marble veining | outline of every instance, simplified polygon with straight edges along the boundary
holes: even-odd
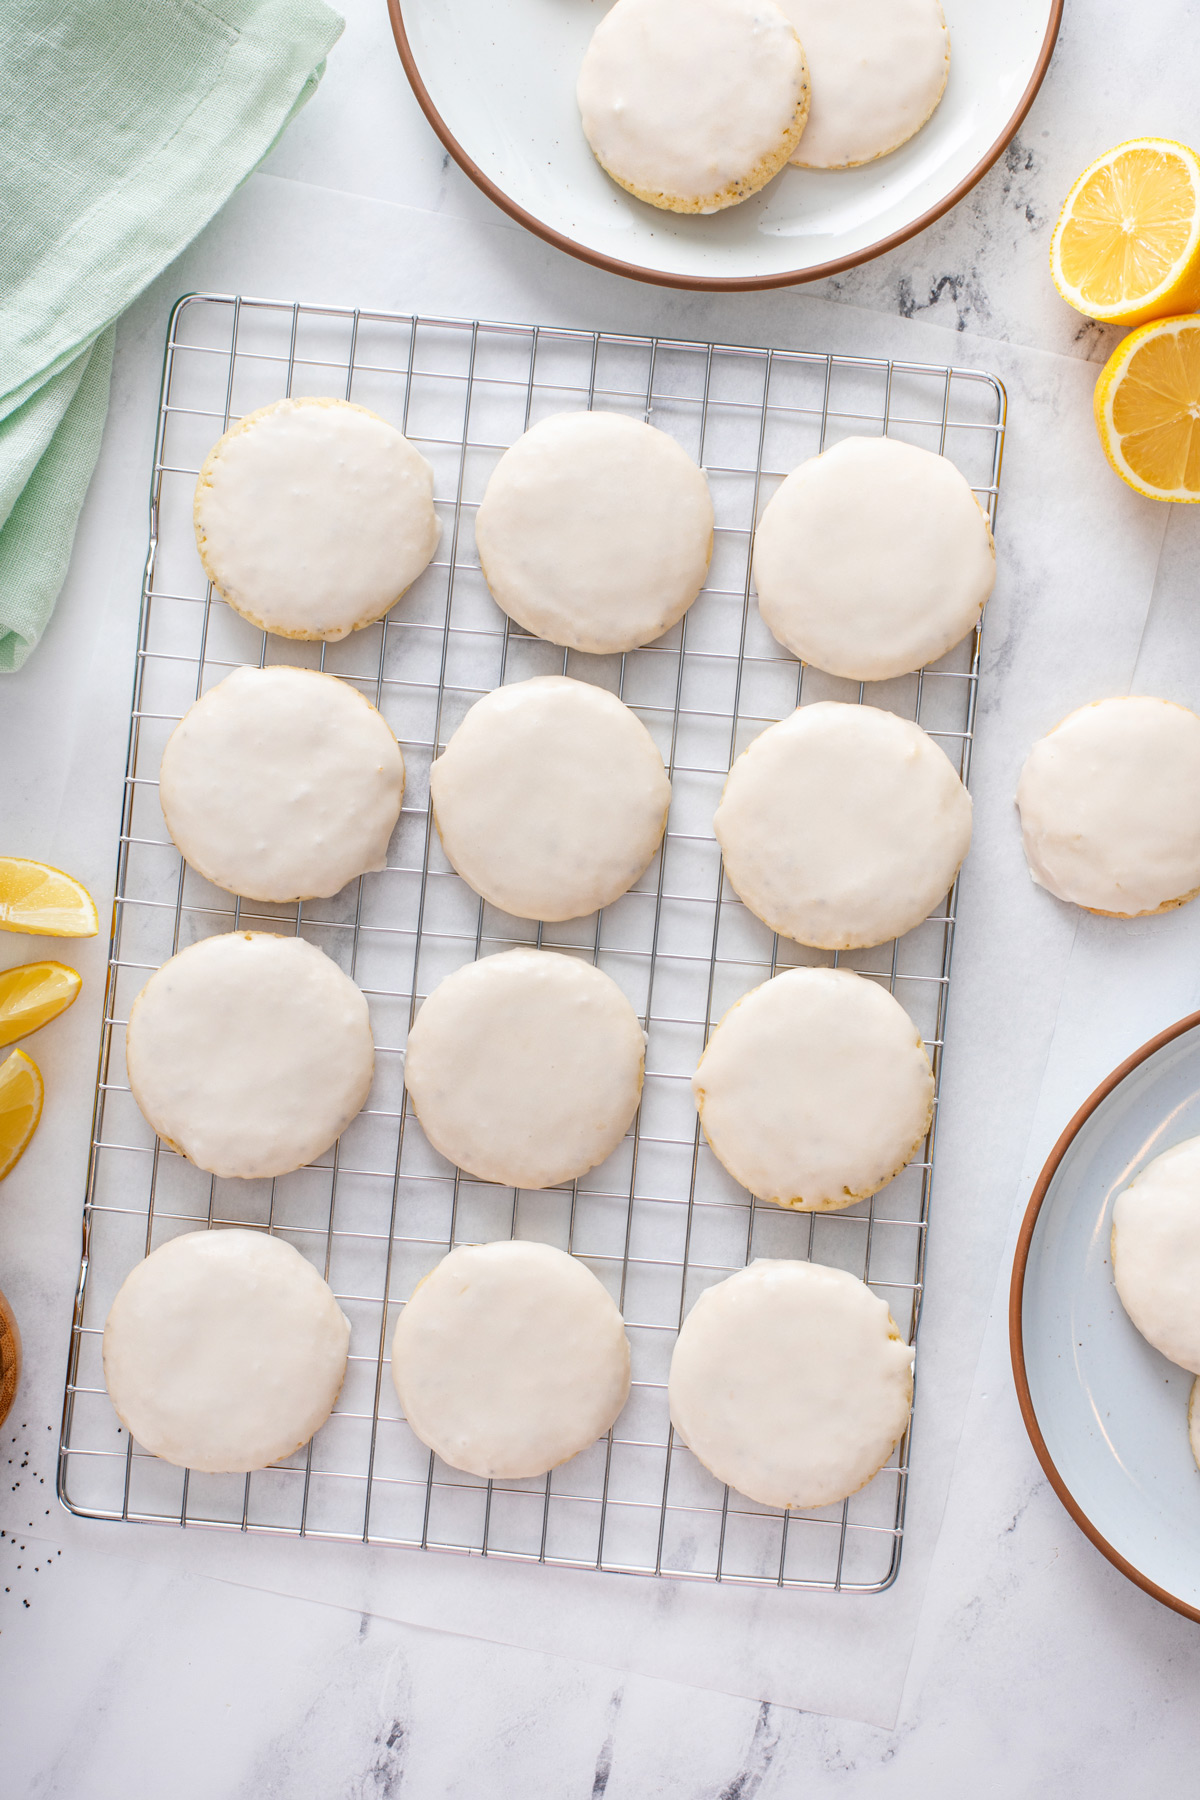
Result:
[[[1039,1472],[1010,1391],[1005,1325],[1007,1262],[1023,1202],[1064,1119],[1122,1055],[1200,1002],[1200,905],[1136,925],[1082,916],[1030,887],[1021,859],[1011,796],[1027,745],[1074,706],[1103,692],[1150,691],[1194,705],[1200,697],[1199,520],[1137,500],[1108,475],[1087,419],[1092,374],[1118,334],[1086,323],[1056,299],[1046,269],[1049,235],[1066,188],[1092,155],[1142,130],[1186,138],[1195,131],[1192,0],[1070,5],[1049,79],[1012,146],[964,204],[900,251],[810,289],[732,297],[678,294],[601,275],[537,244],[493,209],[446,156],[410,96],[378,0],[348,0],[348,28],[318,96],[205,236],[122,322],[110,422],[65,595],[40,650],[0,696],[4,850],[70,866],[105,903],[110,889],[162,336],[169,301],[186,288],[207,286],[758,342],[904,345],[929,361],[972,358],[1009,382],[1013,419],[998,537],[1003,575],[989,614],[973,792],[980,829],[964,876],[930,1263],[909,1545],[894,1594],[828,1608],[678,1587],[342,1547],[106,1526],[67,1518],[50,1495],[77,1248],[105,946],[70,947],[86,983],[80,1003],[36,1040],[48,1098],[38,1140],[0,1192],[0,1277],[26,1338],[26,1380],[0,1435],[0,1766],[5,1800],[443,1800],[930,1800],[1184,1795],[1194,1786],[1200,1633],[1127,1583],[1074,1528]],[[3,966],[55,949],[0,937]]]

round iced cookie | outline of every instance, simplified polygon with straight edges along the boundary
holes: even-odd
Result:
[[[623,652],[653,641],[678,621],[703,587],[712,550],[714,514],[707,482],[701,469],[668,434],[628,416],[601,411],[554,415],[533,426],[499,459],[476,515],[476,543],[486,581],[499,606],[524,629],[557,645],[598,654]]]
[[[435,1149],[470,1175],[516,1187],[538,1189],[572,1180],[605,1159],[620,1143],[637,1112],[643,1076],[645,1037],[632,1007],[610,976],[576,957],[531,949],[514,949],[463,966],[441,981],[421,1006],[407,1040],[404,1081],[419,1122]]]
[[[130,1007],[125,1044],[127,1075],[135,1100],[153,1129],[169,1146],[206,1171],[222,1177],[271,1178],[305,1165],[328,1149],[364,1106],[373,1078],[374,1052],[367,1003],[360,989],[328,956],[304,939],[238,930],[201,940],[171,958],[149,980]]]
[[[1160,912],[1181,905],[1200,892],[1200,717],[1186,708],[1161,699],[1135,696],[1104,699],[1074,711],[1033,746],[1022,770],[1016,794],[1028,867],[1034,881],[1061,899],[1098,913],[1127,917]]]
[[[807,127],[790,161],[800,166],[827,170],[857,166],[885,155],[907,141],[927,122],[943,96],[950,67],[950,39],[939,0],[779,0],[805,48],[813,94]]]
[[[552,922],[589,914],[625,893],[651,861],[664,832],[671,791],[662,759],[645,725],[614,694],[585,682],[555,675],[514,683],[487,694],[472,707],[431,769],[430,783],[435,822],[450,863],[479,895],[509,914]]]
[[[798,967],[774,977],[745,995],[727,1012],[710,1039],[691,1082],[705,1136],[722,1165],[756,1197],[805,1211],[837,1210],[874,1193],[906,1165],[924,1140],[932,1116],[934,1081],[919,1031],[902,1006],[880,984],[845,970]]]
[[[103,1374],[114,1408],[138,1445],[169,1462],[205,1472],[247,1472],[265,1467],[299,1450],[327,1419],[337,1399],[347,1367],[350,1327],[327,1283],[294,1247],[263,1231],[224,1229],[191,1232],[167,1241],[132,1270],[114,1299],[103,1332]]]
[[[217,886],[250,899],[279,902],[333,895],[358,875],[385,867],[388,843],[400,813],[405,781],[404,761],[395,737],[376,708],[352,686],[330,675],[288,666],[237,669],[193,704],[169,738],[160,763],[159,796],[168,831],[188,863]]]
[[[1193,1136],[1159,1155],[1118,1195],[1113,1208],[1111,1242],[1114,1284],[1127,1314],[1146,1340],[1174,1363],[1200,1375],[1200,1137]]]
[[[964,476],[944,457],[893,438],[851,438],[797,467],[768,502],[754,537],[753,571],[761,613],[773,635],[802,660],[832,674],[857,681],[889,679],[935,661],[973,629],[994,586],[995,558],[990,527]]]
[[[596,27],[580,71],[576,92],[584,133],[598,162],[616,182],[639,199],[671,212],[710,214],[756,194],[784,165],[802,138],[809,110],[809,76],[803,47],[783,10],[771,0],[618,0]]]
[[[761,1259],[703,1292],[682,1324],[669,1368],[669,1404],[672,1423],[681,1440],[716,1478],[760,1504],[813,1509],[840,1502],[865,1485],[887,1460],[906,1429],[911,1409],[913,1352],[901,1339],[886,1303],[850,1272],[816,1263]]]
[[[807,945],[833,950],[870,946],[904,934],[925,919],[948,892],[971,841],[972,801],[943,751],[919,726],[884,710],[835,702],[817,702],[768,727],[733,764],[713,821],[728,878],[742,901],[773,930]]]
[[[400,1404],[415,1435],[450,1466],[491,1480],[540,1476],[585,1449],[609,1430],[625,1403],[630,1387],[630,1352],[620,1311],[601,1283],[583,1263],[542,1242],[506,1241],[455,1248],[424,1278],[400,1314],[392,1345],[392,1374]]]
[[[382,617],[427,566],[438,544],[440,528],[433,504],[433,472],[427,460],[394,426],[362,407],[334,398],[305,397],[280,401],[245,415],[212,447],[200,471],[194,501],[194,522],[199,555],[212,584],[233,607],[260,628],[283,637],[335,641]]]

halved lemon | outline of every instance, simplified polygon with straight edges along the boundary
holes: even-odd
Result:
[[[1097,427],[1106,456],[1118,474],[1139,493],[1154,499],[1188,503],[1200,502],[1200,316],[1150,322],[1125,338],[1104,366],[1094,392],[1094,408]]]
[[[1186,312],[1200,306],[1200,156],[1186,145],[1167,139],[1143,138],[1123,142],[1094,161],[1077,180],[1066,199],[1051,240],[1051,273],[1058,291],[1067,302],[1088,317],[1105,322],[1131,325]]]
[[[55,1018],[73,1003],[82,985],[81,977],[73,968],[54,961],[28,963],[0,973],[0,1047],[4,1047],[35,1031]]]
[[[44,1092],[41,1074],[36,1064],[20,1050],[15,1050],[0,1065],[0,1180],[8,1175],[17,1163],[33,1136],[41,1116]]]
[[[0,857],[0,929],[38,935],[79,937],[94,936],[98,930],[97,910],[87,890],[71,876],[50,866],[26,859]]]

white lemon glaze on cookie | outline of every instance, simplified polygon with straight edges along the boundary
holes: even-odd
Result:
[[[932,1114],[935,1084],[919,1031],[901,1005],[879,984],[844,969],[796,968],[777,975],[742,997],[726,1014],[711,1037],[691,1082],[706,1139],[725,1168],[757,1197],[802,1210],[819,1211],[843,1208],[877,1191],[911,1160],[926,1135]]]
[[[584,132],[599,163],[624,189],[656,207],[684,213],[711,213],[750,197],[784,166],[803,134],[809,105],[808,70],[801,41],[775,0],[618,0],[596,27],[579,73],[577,95]]]
[[[943,96],[950,67],[950,40],[939,0],[779,0],[806,49],[812,92],[808,124],[791,161],[799,166],[832,169],[856,166],[883,156],[906,142],[927,122]]]
[[[839,1502],[858,1490],[882,1467],[906,1429],[911,1409],[913,1350],[902,1341],[885,1302],[850,1273],[816,1263],[761,1259],[703,1292],[682,1325],[672,1358],[669,1381],[670,1414],[676,1433],[711,1473],[741,1493],[767,1506],[817,1508]]]
[[[405,1417],[418,1438],[451,1466],[491,1480],[540,1476],[586,1448],[610,1429],[626,1400],[630,1384],[630,1352],[620,1311],[595,1275],[580,1261],[544,1243],[505,1241],[453,1249],[419,1285],[398,1319],[392,1350],[392,1377]]]
[[[1100,913],[1127,917],[1159,912],[1184,903],[1200,891],[1200,717],[1188,709],[1158,698],[1135,696],[1099,700],[1072,713],[1033,746],[1023,768],[1016,793],[1027,861],[1033,880],[1059,898]]]
[[[1118,1196],[1114,1203],[1111,1242],[1114,1281],[1120,1300],[1134,1325],[1157,1350],[1180,1366],[1200,1375],[1200,1137],[1179,1143],[1152,1160]]]
[[[625,651],[653,641],[678,621],[704,585],[712,549],[713,507],[704,473],[669,434],[624,415],[602,411],[553,415],[529,429],[502,457],[491,476],[476,516],[476,543],[486,582],[501,608],[530,633],[569,648],[601,654]]]
[[[944,752],[919,726],[879,708],[818,701],[767,728],[734,763],[713,822],[728,878],[742,901],[774,931],[821,949],[842,949],[874,945],[903,934],[925,919],[948,891],[971,842],[971,800]]]
[[[554,921],[590,914],[627,891],[649,863],[663,836],[671,789],[660,754],[644,724],[616,696],[589,683],[558,676],[536,678],[496,689],[472,706],[431,769],[430,784],[435,821],[445,851],[456,871],[490,903],[515,916]]]
[[[753,567],[761,614],[775,637],[803,661],[851,680],[885,680],[936,660],[974,628],[995,582],[995,557],[989,525],[965,478],[947,458],[892,438],[849,438],[795,469],[771,498],[755,533]]]
[[[425,1000],[408,1035],[404,1082],[424,1133],[437,1151],[473,1176],[517,1187],[544,1188],[575,1178],[605,1159],[620,1142],[638,1110],[646,1039],[630,1003],[608,975],[577,957],[531,949],[515,949],[466,965],[444,979]]]
[[[292,1245],[263,1231],[224,1229],[190,1232],[164,1243],[131,1271],[116,1296],[103,1330],[104,1379],[117,1414],[140,1446],[173,1464],[207,1472],[245,1472],[262,1468],[300,1449],[331,1414],[347,1367],[350,1326],[327,1283]]]
[[[427,460],[397,429],[365,408],[333,398],[305,397],[280,401],[246,415],[228,430],[208,454],[198,479],[193,510],[197,545],[207,576],[227,601],[254,624],[281,637],[335,641],[382,617],[427,566],[438,544],[440,527],[433,505],[433,472]]]
[[[203,696],[186,713],[165,746],[160,769],[159,795],[167,828],[186,860],[215,885],[249,898],[279,902],[334,895],[359,874],[385,867],[388,843],[400,813],[406,779],[403,758],[394,735],[376,708],[355,688],[333,676],[294,667],[239,668]]]
[[[125,1040],[126,1067],[134,1099],[163,1141],[203,1169],[223,1177],[271,1178],[297,1168],[325,1152],[364,1106],[373,1077],[374,1053],[367,1003],[360,989],[327,955],[303,939],[240,930],[203,939],[173,957],[151,977],[131,1006]]]
[[[1200,1406],[1197,1399],[1200,1394],[1200,1377],[1193,1384],[1189,1394],[1188,1415],[1188,1425],[1189,1441],[1194,1459],[1200,1470]]]

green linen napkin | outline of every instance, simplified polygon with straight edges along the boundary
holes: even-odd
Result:
[[[181,252],[264,156],[315,88],[344,22],[320,0],[0,0],[0,672],[19,668],[45,627],[66,572],[79,511],[97,458],[107,405],[115,320],[137,295]]]

